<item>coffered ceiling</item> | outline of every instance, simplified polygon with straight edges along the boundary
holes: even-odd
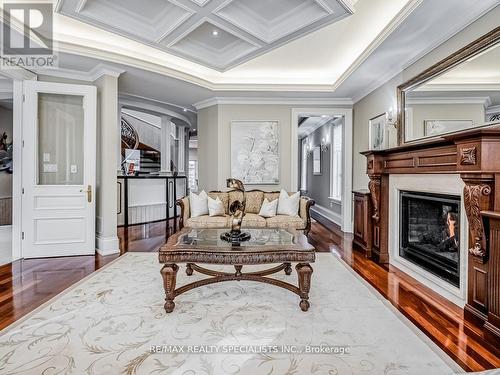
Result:
[[[57,7],[57,12],[108,31],[124,36],[221,72],[241,64],[291,41],[349,16],[354,13],[353,0],[176,0],[59,0]]]

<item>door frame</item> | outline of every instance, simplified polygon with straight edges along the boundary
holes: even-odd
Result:
[[[91,85],[73,84],[57,82],[34,82],[32,81],[23,83],[23,114],[27,114],[28,118],[23,118],[22,130],[25,131],[35,130],[30,128],[32,116],[38,114],[38,109],[36,98],[34,103],[31,102],[33,98],[29,95],[31,90],[35,95],[42,93],[81,96],[85,98],[83,103],[85,115],[85,135],[84,140],[88,141],[92,139],[92,143],[84,142],[84,147],[83,151],[85,156],[83,176],[83,188],[89,184],[92,188],[91,192],[92,196],[92,213],[88,217],[90,209],[85,207],[86,215],[86,220],[88,220],[87,239],[91,244],[90,254],[70,253],[55,256],[91,255],[95,253],[96,217],[97,163],[96,145],[97,117],[97,90],[95,86]],[[34,160],[26,158],[27,147],[32,146],[29,142],[24,146],[26,135],[22,137],[22,151],[24,159],[24,169],[21,174],[28,180],[23,182],[21,190],[24,203],[29,196],[26,191],[27,184],[33,185],[32,179],[34,176],[25,169]],[[21,227],[28,224],[30,203],[22,206],[23,211],[27,208],[26,216],[22,217]],[[24,259],[26,250],[22,248],[22,256]],[[34,172],[36,177],[38,167],[35,167]],[[36,160],[37,151],[35,148],[34,155]],[[27,228],[22,228],[25,235]],[[24,237],[23,246],[27,243]],[[94,123],[91,127],[89,122]],[[32,225],[31,220],[28,225]],[[90,117],[86,116],[90,113]]]
[[[353,229],[353,210],[352,187],[352,166],[353,160],[352,155],[353,133],[353,111],[352,107],[341,107],[337,108],[333,107],[317,107],[313,108],[292,108],[291,113],[291,187],[294,192],[298,187],[299,177],[298,172],[299,168],[298,125],[300,115],[315,115],[319,116],[323,115],[340,116],[344,117],[344,122],[342,132],[343,161],[342,165],[343,169],[343,178],[341,214],[341,229],[345,232],[352,233]]]
[[[23,163],[22,159],[23,117],[23,98],[24,80],[37,81],[37,74],[20,67],[11,67],[8,69],[2,70],[1,74],[6,77],[12,79],[13,83],[13,175],[12,198],[12,262],[22,258],[22,169]]]

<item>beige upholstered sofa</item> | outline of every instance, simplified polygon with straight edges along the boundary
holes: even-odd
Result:
[[[314,200],[304,197],[300,199],[299,211],[296,216],[278,215],[267,219],[258,215],[263,201],[266,198],[270,201],[278,199],[280,192],[266,192],[259,190],[246,191],[246,206],[245,215],[242,223],[242,227],[254,227],[261,228],[265,227],[278,228],[291,228],[301,230],[307,235],[311,229],[310,208],[315,204]],[[216,200],[218,196],[223,203],[225,208],[225,216],[219,216],[211,217],[207,215],[191,218],[190,211],[189,196],[176,200],[181,209],[180,228],[184,227],[201,228],[230,228],[229,211],[229,206],[236,200],[242,200],[242,193],[239,191],[230,191],[228,192],[209,192],[208,195]]]

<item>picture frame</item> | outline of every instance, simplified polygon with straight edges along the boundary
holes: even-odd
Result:
[[[231,177],[241,180],[246,185],[275,185],[280,183],[280,132],[279,121],[275,120],[257,120],[253,121],[249,120],[233,120],[231,123],[231,152],[230,156],[231,170]]]
[[[369,120],[369,150],[380,150],[388,148],[388,141],[387,118],[387,113],[383,113],[374,117]]]
[[[471,129],[474,125],[473,120],[424,120],[424,137],[435,136],[455,132],[460,130]]]
[[[320,146],[315,146],[313,149],[313,175],[322,175],[322,161],[321,150]]]

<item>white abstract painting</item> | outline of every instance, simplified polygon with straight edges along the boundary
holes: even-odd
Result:
[[[279,126],[278,121],[232,121],[231,126],[231,177],[239,179],[245,184],[279,184]]]

